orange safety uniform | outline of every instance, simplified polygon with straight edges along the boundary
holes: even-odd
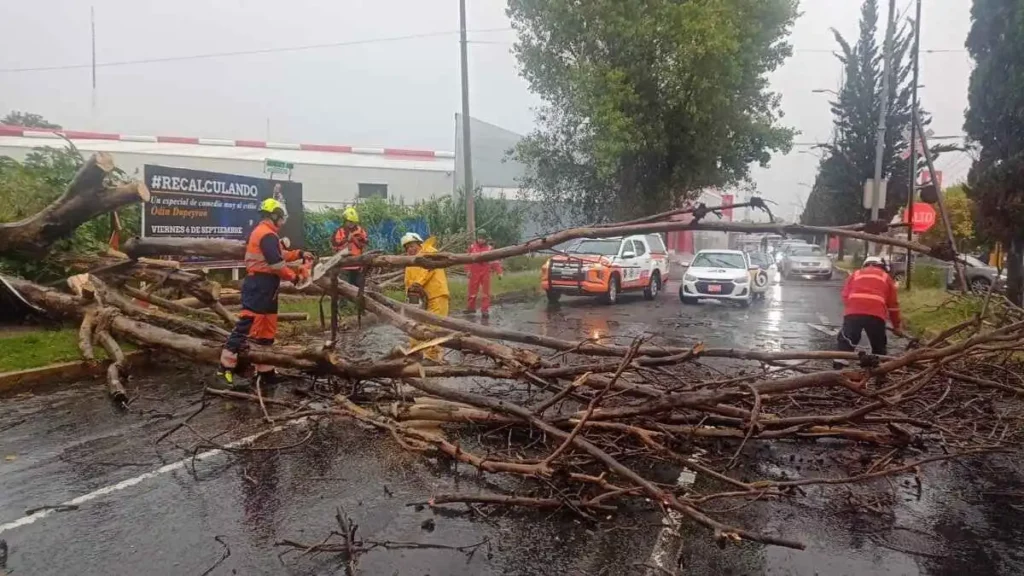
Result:
[[[221,365],[228,370],[237,367],[239,353],[247,348],[250,341],[260,345],[273,345],[277,330],[278,293],[281,280],[296,281],[297,273],[285,264],[301,259],[303,253],[298,250],[287,250],[282,244],[278,235],[279,228],[270,219],[264,219],[254,229],[248,239],[245,256],[246,277],[241,288],[241,310],[238,321],[222,350]],[[273,366],[256,365],[257,372],[272,372]]]
[[[894,329],[899,330],[901,326],[901,316],[898,301],[898,285],[884,269],[874,266],[870,266],[853,272],[847,280],[842,291],[842,298],[845,307],[843,316],[858,315],[873,316],[883,320],[890,319]]]
[[[486,315],[489,311],[491,300],[491,273],[500,275],[504,272],[500,261],[472,263],[466,266],[468,277],[468,288],[467,311],[475,311],[478,292],[482,290],[481,311]],[[469,248],[468,254],[484,253],[494,249],[489,243],[472,242]]]
[[[336,231],[332,237],[331,242],[333,250],[337,252],[347,248],[351,256],[358,256],[362,254],[364,249],[369,243],[368,235],[364,228],[358,225],[349,230],[343,223]],[[359,270],[358,266],[352,267],[345,267],[344,270]]]

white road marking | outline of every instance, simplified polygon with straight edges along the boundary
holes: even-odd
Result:
[[[190,457],[168,464],[149,472],[109,485],[59,504],[57,507],[70,506],[77,506],[104,496],[139,484],[147,480],[184,468],[186,464],[192,461],[204,461],[224,453],[223,449],[213,449],[197,454],[194,458]],[[308,418],[304,417],[288,423],[276,426],[268,430],[225,444],[225,448],[235,448],[251,444],[262,437],[305,422]],[[54,508],[47,508],[8,523],[0,525],[0,534],[24,526],[29,525],[55,512]]]
[[[681,544],[681,539],[676,531],[683,520],[683,514],[671,508],[662,519],[663,527],[660,531],[646,565],[658,568],[648,568],[645,574],[650,575],[658,574],[663,576],[666,572],[674,575]],[[676,483],[677,488],[688,488],[693,485],[696,479],[696,474],[688,469],[684,469],[680,474]]]
[[[831,324],[827,316],[823,314],[819,314],[818,317],[821,324],[827,326]]]

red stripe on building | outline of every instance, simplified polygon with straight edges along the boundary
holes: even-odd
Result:
[[[0,125],[0,136],[16,136],[20,137],[24,135],[25,128],[14,126]]]
[[[436,154],[432,151],[407,149],[391,148],[384,148],[384,154],[390,156],[414,157],[423,158],[434,158]]]
[[[334,153],[351,153],[353,148],[350,146],[330,145],[310,144],[300,144],[300,150],[309,151],[336,152]]]
[[[197,138],[182,137],[170,136],[157,136],[156,138],[158,143],[165,143],[188,144],[199,144],[199,139]]]
[[[245,140],[235,140],[235,146],[240,147],[266,148],[267,144],[265,141]]]
[[[64,130],[59,132],[69,139],[81,139],[104,140],[113,140],[115,141],[120,139],[120,135],[116,134],[82,131]]]

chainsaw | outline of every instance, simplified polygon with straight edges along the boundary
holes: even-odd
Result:
[[[314,267],[312,262],[304,263],[303,267],[307,268],[307,272],[302,280],[297,283],[296,288],[301,290],[309,286],[321,278],[331,270],[336,268],[338,262],[345,257],[349,256],[349,249],[344,249],[325,259],[320,259]]]

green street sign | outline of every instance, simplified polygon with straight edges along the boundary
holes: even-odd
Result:
[[[265,162],[264,172],[271,174],[290,174],[294,167],[294,163],[270,159],[266,159]]]

